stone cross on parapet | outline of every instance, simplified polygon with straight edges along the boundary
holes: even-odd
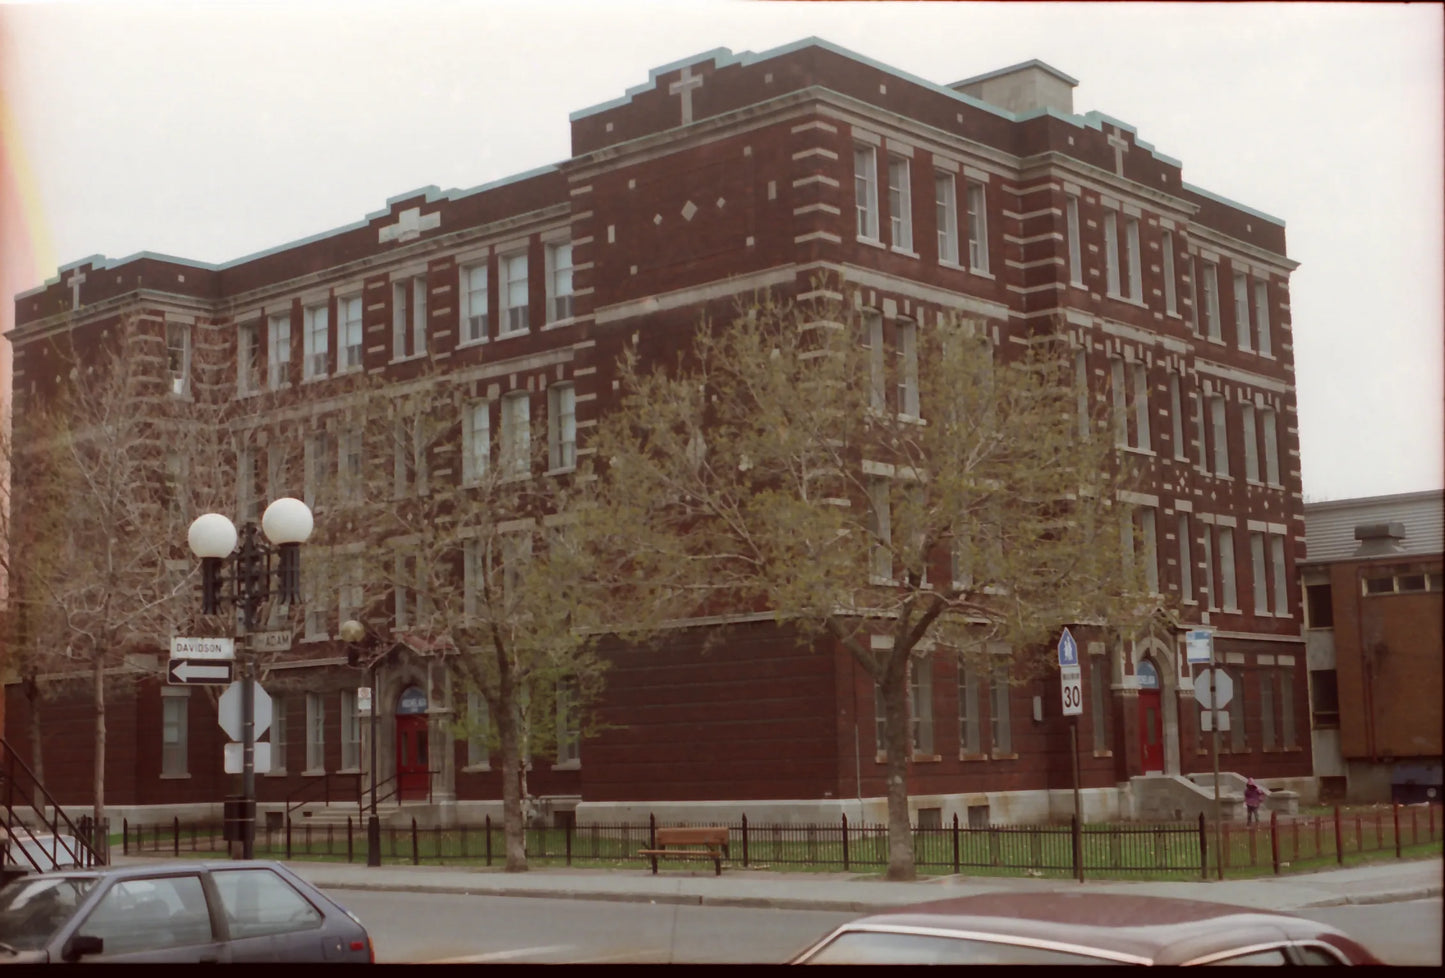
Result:
[[[71,287],[72,295],[71,309],[80,307],[80,288],[82,283],[87,280],[87,276],[78,268],[73,271],[67,284]]]
[[[1111,135],[1107,137],[1108,143],[1114,148],[1115,154],[1115,171],[1117,175],[1123,176],[1123,154],[1128,151],[1128,144],[1126,140],[1120,136],[1116,135]]]
[[[681,71],[680,79],[669,84],[669,95],[681,95],[681,121],[684,125],[693,122],[692,90],[701,87],[704,81],[704,77],[692,75],[690,66],[684,66]]]
[[[400,243],[415,239],[424,231],[434,229],[440,225],[440,214],[435,212],[424,215],[420,214],[419,208],[410,208],[399,212],[397,223],[379,228],[379,244],[394,240]]]

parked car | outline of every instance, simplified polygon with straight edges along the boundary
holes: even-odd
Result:
[[[28,875],[0,888],[0,964],[93,961],[180,963],[279,962],[375,962],[374,946],[365,928],[353,914],[281,865],[270,861],[217,861],[67,870]]]
[[[840,926],[791,960],[797,964],[1136,964],[1141,965],[1382,964],[1361,945],[1333,927],[1287,914],[1200,901],[1078,891],[1018,894],[988,894],[924,903],[869,915]]]

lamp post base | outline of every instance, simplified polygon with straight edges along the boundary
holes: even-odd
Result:
[[[377,815],[371,814],[368,819],[367,826],[367,844],[368,848],[367,865],[371,867],[381,867],[380,836],[380,823]]]

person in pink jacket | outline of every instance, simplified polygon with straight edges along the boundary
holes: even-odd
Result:
[[[1247,812],[1247,823],[1254,823],[1258,821],[1259,810],[1263,795],[1262,791],[1253,778],[1248,778],[1244,793],[1244,799]]]

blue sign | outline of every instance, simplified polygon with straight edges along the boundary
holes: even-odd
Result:
[[[1078,666],[1077,645],[1069,630],[1065,627],[1057,645],[1058,655],[1058,662],[1061,667]]]

